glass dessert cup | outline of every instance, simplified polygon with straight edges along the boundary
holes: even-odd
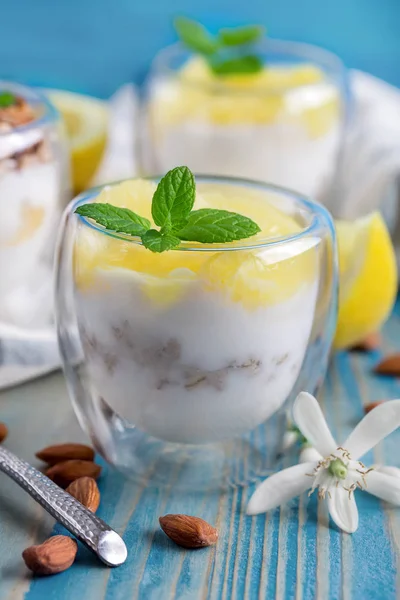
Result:
[[[142,139],[142,160],[144,172],[149,175],[166,171],[176,165],[184,164],[197,173],[244,177],[286,187],[319,200],[329,194],[332,180],[337,170],[344,130],[347,89],[345,71],[341,62],[336,56],[320,48],[305,44],[267,39],[255,47],[266,66],[261,73],[219,77],[212,74],[204,60],[191,54],[178,44],[162,50],[154,60],[146,88],[144,128]]]
[[[47,100],[38,92],[17,84],[0,81],[0,94],[10,93],[19,101],[12,105],[0,108],[0,207],[1,211],[0,228],[0,323],[3,330],[8,327],[19,337],[19,330],[36,329],[49,324],[52,317],[52,268],[56,229],[69,192],[68,162],[59,115]]]
[[[331,217],[324,208],[289,191],[269,185],[239,179],[198,176],[196,205],[229,208],[255,219],[263,230],[257,236],[228,244],[200,244],[184,241],[178,249],[156,255],[143,247],[139,239],[107,231],[73,212],[82,204],[97,201],[114,203],[111,196],[118,190],[122,205],[150,217],[150,200],[158,179],[132,181],[94,189],[77,197],[65,211],[59,244],[56,289],[56,309],[59,346],[70,395],[80,422],[105,460],[142,483],[171,484],[190,490],[246,484],[266,475],[275,463],[285,425],[285,409],[301,389],[315,393],[324,376],[335,326],[337,286],[336,244]]]

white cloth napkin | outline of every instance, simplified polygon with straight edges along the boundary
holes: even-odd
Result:
[[[342,166],[337,178],[337,193],[331,195],[327,203],[334,215],[344,218],[354,218],[375,209],[381,208],[386,216],[391,230],[400,247],[400,225],[398,191],[394,184],[400,172],[400,91],[376,78],[358,71],[350,71],[350,82],[353,98],[349,129],[344,147]],[[137,91],[132,84],[125,84],[110,99],[109,141],[104,158],[93,183],[97,185],[135,176],[138,171],[138,130],[139,108]],[[50,328],[37,330],[37,352],[35,348],[35,331],[31,331],[25,346],[21,341],[24,336],[23,330],[13,333],[8,327],[6,331],[0,328],[0,389],[46,373],[60,366],[54,331]],[[5,334],[15,342],[6,352],[8,361],[1,360],[4,345],[1,341]],[[49,286],[51,281],[49,273]]]
[[[97,173],[94,179],[94,185],[101,185],[109,182],[136,176],[138,169],[138,164],[137,160],[139,139],[137,133],[136,125],[138,118],[139,105],[137,92],[135,88],[132,84],[125,84],[112,96],[109,102],[109,120],[108,143],[103,160]]]
[[[349,127],[344,148],[341,170],[338,177],[341,194],[334,198],[335,203],[331,208],[334,213],[342,218],[352,219],[383,207],[388,187],[395,182],[400,172],[400,90],[368,74],[355,70],[350,72],[350,80],[353,99],[353,105],[350,109]]]

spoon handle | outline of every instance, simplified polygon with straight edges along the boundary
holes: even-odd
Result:
[[[127,550],[124,542],[121,537],[102,520],[95,515],[68,493],[63,490],[47,477],[28,463],[18,457],[0,445],[0,470],[9,476],[59,522],[99,557],[107,566],[117,566],[125,562],[127,555]]]

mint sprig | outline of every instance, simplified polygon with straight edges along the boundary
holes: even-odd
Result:
[[[93,204],[84,204],[75,211],[80,215],[94,220],[108,230],[121,233],[125,233],[134,236],[142,236],[150,229],[151,225],[149,220],[138,215],[129,209],[117,207],[106,203],[97,203]]]
[[[6,91],[0,93],[0,108],[6,108],[15,104],[16,104],[17,100],[16,96],[10,92]]]
[[[193,20],[183,17],[177,17],[174,22],[175,29],[182,43],[193,52],[201,54],[206,60],[209,67],[215,74],[220,76],[232,74],[249,74],[256,73],[262,70],[263,64],[261,60],[256,54],[250,53],[243,54],[243,49],[247,50],[248,46],[258,41],[264,35],[264,28],[258,25],[233,28],[222,28],[216,36],[212,36],[203,25]],[[226,59],[227,52],[229,55]]]
[[[174,21],[174,26],[182,42],[188,47],[196,52],[206,55],[212,55],[218,48],[218,42],[206,29],[203,25],[193,20],[183,17],[177,17]]]
[[[141,238],[143,245],[152,252],[160,253],[178,247],[181,241],[192,241],[209,244],[230,242],[248,238],[260,232],[259,226],[248,217],[232,212],[216,209],[206,209],[192,210],[195,202],[196,187],[193,174],[188,167],[183,166],[171,170],[161,179],[153,196],[151,209],[154,222],[160,229],[152,228],[149,220],[126,208],[117,207],[110,204],[100,203],[83,204],[74,211],[81,216],[93,220],[108,230]]]
[[[193,211],[190,215],[187,223],[178,233],[181,240],[192,241],[196,241],[202,243],[222,243],[236,241],[257,234],[260,230],[257,224],[249,218],[242,215],[224,210],[206,208]]]
[[[144,246],[153,252],[158,252],[158,253],[175,248],[179,246],[181,241],[179,237],[177,237],[172,234],[168,232],[163,232],[153,229],[149,229],[142,237],[142,242]]]
[[[175,230],[180,228],[185,224],[194,204],[195,198],[195,186],[193,174],[187,167],[178,167],[168,172],[160,181],[153,198],[152,207],[152,216],[155,224],[161,227],[166,231]]]
[[[211,62],[214,73],[219,75],[240,74],[245,74],[258,73],[262,68],[263,64],[260,58],[254,55],[248,55],[228,60]]]
[[[225,28],[220,30],[218,36],[221,42],[226,46],[235,46],[245,44],[253,43],[260,39],[264,34],[265,31],[263,26],[257,25],[251,26],[245,26],[233,28]]]

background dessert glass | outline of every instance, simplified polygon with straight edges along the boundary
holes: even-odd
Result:
[[[189,489],[241,484],[265,475],[275,462],[285,424],[283,406],[302,389],[315,392],[324,374],[335,326],[337,281],[336,244],[331,217],[325,209],[285,189],[246,180],[198,176],[197,191],[259,198],[295,224],[296,233],[256,240],[249,239],[226,245],[185,243],[177,250],[154,255],[134,238],[108,232],[73,213],[78,205],[97,200],[101,187],[78,196],[65,211],[59,246],[56,291],[56,307],[58,336],[63,365],[72,401],[82,427],[88,432],[96,448],[111,464],[142,482],[150,476],[157,485],[168,483],[178,467],[180,474],[176,484]],[[238,460],[244,459],[245,468],[237,471]],[[144,179],[135,185],[150,185]]]
[[[69,180],[68,163],[62,126],[58,113],[46,99],[38,92],[23,86],[6,82],[0,82],[0,93],[10,92],[25,103],[34,114],[25,124],[14,126],[0,118],[0,325],[3,331],[10,328],[37,329],[50,323],[52,310],[52,268],[55,238],[58,222],[69,191]]]
[[[178,43],[161,51],[154,60],[146,88],[144,129],[142,137],[142,159],[144,172],[148,174],[162,173],[179,164],[184,164],[197,173],[244,177],[283,186],[320,200],[330,194],[332,181],[337,169],[344,131],[347,90],[345,71],[340,60],[328,51],[306,44],[267,39],[256,46],[256,51],[265,63],[265,70],[255,75],[232,75],[228,77],[213,76],[203,59],[192,55]]]

